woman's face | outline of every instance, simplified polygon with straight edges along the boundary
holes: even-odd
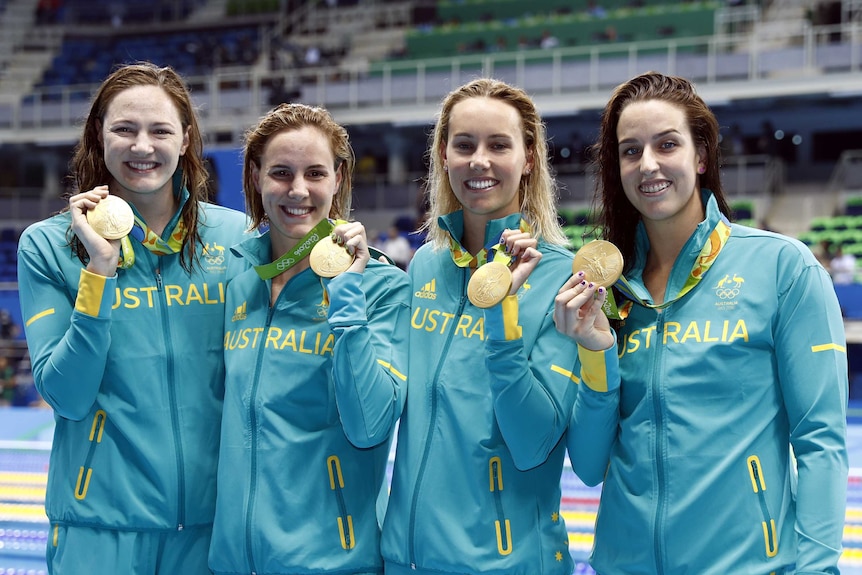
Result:
[[[465,217],[477,216],[486,221],[503,217],[519,210],[519,190],[521,179],[531,169],[532,160],[524,146],[524,136],[518,111],[512,106],[500,100],[482,97],[474,97],[462,101],[453,106],[450,115],[449,136],[443,151],[444,165],[448,170],[448,179],[456,197],[465,210]]]
[[[183,128],[178,110],[169,95],[160,87],[146,85],[129,88],[118,93],[108,105],[100,129],[100,140],[103,146],[105,164],[114,179],[109,185],[112,192],[133,202],[136,195],[144,195],[162,192],[172,193],[171,179],[189,144],[188,130]]]
[[[333,200],[341,183],[341,172],[335,168],[335,157],[325,134],[313,126],[305,126],[299,129],[282,131],[272,136],[264,147],[259,169],[253,164],[252,175],[270,225],[270,234],[274,249],[274,255],[279,256],[290,249],[321,221],[329,216]]]
[[[685,223],[688,228],[703,220],[703,208],[699,192],[698,169],[705,166],[705,149],[695,143],[686,117],[682,109],[675,105],[662,100],[648,100],[629,103],[621,112],[617,128],[618,149],[620,164],[620,173],[625,195],[641,215],[648,228],[655,225]]]

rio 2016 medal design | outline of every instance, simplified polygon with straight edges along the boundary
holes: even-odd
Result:
[[[354,261],[354,256],[349,253],[346,248],[338,244],[328,236],[314,244],[309,257],[309,262],[311,267],[316,274],[322,277],[331,278],[347,270]]]
[[[119,239],[127,236],[134,226],[134,214],[129,204],[119,196],[107,195],[92,209],[87,211],[86,215],[88,223],[102,237],[109,240]]]
[[[512,285],[512,274],[507,265],[496,261],[491,261],[479,267],[473,274],[468,284],[467,292],[469,300],[478,308],[490,308],[503,300],[508,294]]]
[[[579,249],[575,255],[572,265],[573,274],[579,271],[584,271],[586,281],[594,283],[607,288],[613,285],[621,276],[623,269],[623,258],[618,248],[610,242],[603,240],[593,240]]]

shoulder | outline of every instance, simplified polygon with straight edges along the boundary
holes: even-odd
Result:
[[[804,243],[798,239],[775,232],[750,227],[737,224],[731,224],[731,233],[728,244],[742,250],[758,258],[778,258],[786,262],[795,260],[802,265],[814,265],[818,263],[816,258],[810,248]]]
[[[382,262],[373,259],[368,262],[364,275],[368,279],[381,286],[381,288],[389,291],[398,289],[409,288],[410,283],[407,273],[395,265]]]
[[[234,209],[207,203],[201,203],[199,219],[200,227],[200,233],[204,235],[210,230],[218,230],[222,233],[228,233],[235,234],[239,237],[248,235],[249,220],[244,213]]]
[[[67,211],[29,225],[22,233],[18,241],[19,248],[25,247],[33,243],[37,243],[48,240],[55,244],[55,240],[62,238],[62,246],[67,243],[67,235],[69,231],[71,222],[71,217],[68,211]]]

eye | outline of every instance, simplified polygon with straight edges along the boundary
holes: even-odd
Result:
[[[327,173],[325,171],[319,170],[313,170],[309,172],[308,177],[312,179],[322,179],[327,177]]]
[[[674,148],[677,146],[676,142],[672,141],[666,141],[661,144],[661,149],[665,150],[669,150]]]
[[[133,130],[129,127],[125,126],[116,126],[111,129],[112,132],[122,134],[127,133],[131,133],[132,131]]]
[[[632,146],[628,147],[621,148],[620,154],[624,156],[633,156],[639,154],[641,150],[637,147]]]

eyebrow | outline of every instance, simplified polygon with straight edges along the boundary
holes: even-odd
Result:
[[[660,139],[668,135],[673,134],[682,134],[679,130],[673,128],[657,133],[649,139],[653,140]],[[627,139],[620,140],[618,144],[625,144],[632,143],[638,141],[634,138],[625,138]]]

